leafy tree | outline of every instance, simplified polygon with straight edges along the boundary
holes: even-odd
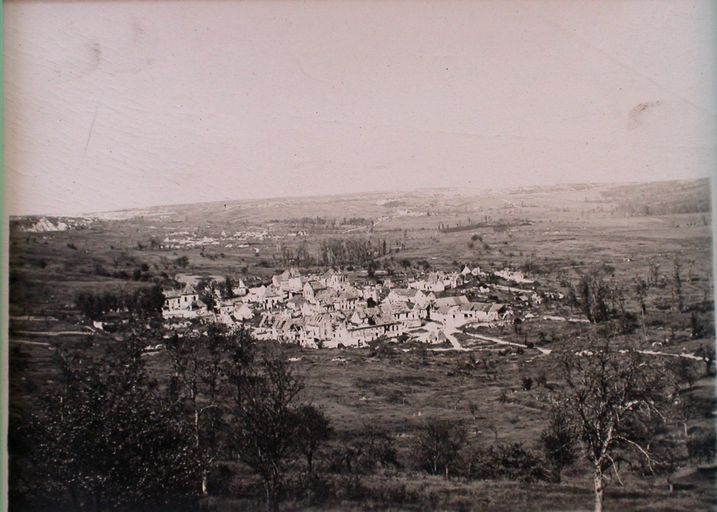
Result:
[[[234,283],[230,276],[227,275],[223,284],[224,292],[224,297],[228,299],[234,298],[235,296],[233,289],[234,287]]]
[[[11,485],[19,503],[31,508],[86,511],[122,510],[145,511],[164,509],[180,510],[193,508],[197,498],[190,484],[196,477],[196,458],[182,425],[176,422],[158,394],[156,384],[146,376],[142,354],[144,340],[134,335],[113,345],[96,359],[83,354],[58,350],[59,384],[33,408],[33,414],[15,424],[10,451],[16,460]]]
[[[462,425],[443,420],[430,420],[423,426],[417,437],[415,448],[416,463],[423,469],[428,471],[432,474],[443,474],[445,479],[449,479],[449,472],[451,467],[459,466],[459,454],[464,443],[466,434]]]
[[[159,285],[154,285],[150,287],[139,288],[128,294],[122,292],[118,294],[107,291],[103,293],[79,292],[75,298],[75,305],[82,314],[92,320],[98,320],[104,317],[107,313],[125,308],[134,316],[144,319],[160,315],[165,300]]]
[[[631,334],[635,329],[637,327],[635,315],[626,309],[626,299],[625,290],[620,286],[615,286],[610,291],[611,297],[613,304],[614,313],[617,317],[617,323],[620,333],[625,334]]]
[[[530,391],[533,385],[533,378],[529,376],[522,376],[521,379],[521,386],[524,391]]]
[[[198,283],[196,288],[198,292],[199,300],[206,304],[209,310],[212,311],[215,309],[216,302],[215,297],[215,286],[214,282],[207,279],[203,279]]]
[[[164,297],[160,285],[156,284],[150,287],[140,288],[136,289],[133,293],[125,299],[125,306],[135,315],[141,317],[155,317],[160,315],[164,304]]]
[[[367,267],[367,273],[369,277],[373,277],[377,268],[377,264],[373,261],[369,261]]]
[[[296,438],[299,449],[306,459],[308,477],[311,477],[313,473],[313,465],[314,457],[321,443],[329,439],[332,432],[329,420],[322,411],[311,405],[301,405],[295,413],[295,419],[297,426]]]
[[[179,257],[174,260],[174,264],[182,268],[186,268],[189,264],[189,260],[187,256],[182,256],[180,257]]]
[[[560,482],[562,470],[571,465],[577,460],[578,452],[577,442],[575,438],[574,432],[566,418],[559,414],[552,413],[548,426],[541,435],[541,443],[547,460],[551,463],[556,481]]]
[[[635,294],[638,300],[643,317],[646,313],[646,306],[645,299],[647,294],[648,288],[648,284],[645,280],[640,277],[636,277],[634,280],[634,284]]]
[[[690,324],[691,336],[694,340],[700,338],[704,336],[706,330],[703,323],[698,316],[697,312],[692,311],[690,317]]]
[[[554,414],[562,416],[580,443],[582,455],[592,467],[595,498],[595,511],[601,512],[603,507],[603,496],[610,470],[620,482],[619,462],[634,456],[645,465],[649,472],[654,472],[661,462],[656,455],[656,434],[664,424],[668,405],[666,388],[669,381],[663,368],[646,360],[637,352],[622,353],[610,350],[607,343],[589,355],[565,355],[561,362],[565,385],[557,400]]]

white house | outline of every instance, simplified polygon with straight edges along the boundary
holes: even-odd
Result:
[[[248,292],[248,288],[244,282],[244,281],[240,279],[235,285],[232,289],[233,294],[236,296],[245,296]]]
[[[177,290],[169,290],[163,292],[165,299],[164,305],[167,310],[178,310],[189,307],[191,303],[199,299],[198,293],[191,284],[187,284],[181,291]]]
[[[208,312],[208,308],[206,304],[200,300],[198,294],[192,285],[187,284],[184,289],[180,291],[175,290],[163,291],[165,301],[162,310],[162,315],[164,319],[173,318],[195,318],[204,315]]]
[[[334,271],[333,269],[329,269],[328,271],[324,273],[320,280],[325,286],[339,290],[343,289],[346,284],[346,276],[341,272]]]
[[[388,303],[405,303],[409,302],[416,303],[422,303],[426,301],[427,296],[421,290],[415,289],[407,289],[395,288],[390,291],[387,297]]]
[[[303,295],[306,300],[310,302],[316,302],[316,294],[320,291],[326,289],[326,286],[322,283],[318,281],[309,281],[304,284],[303,289]]]

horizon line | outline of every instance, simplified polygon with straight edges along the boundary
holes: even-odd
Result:
[[[312,194],[304,194],[233,199],[221,199],[193,202],[156,204],[115,209],[111,210],[103,210],[73,214],[45,213],[8,214],[8,219],[19,218],[43,217],[74,218],[94,217],[102,214],[106,214],[158,208],[163,208],[206,204],[251,202],[262,201],[279,201],[277,200],[324,198],[363,195],[406,194],[427,191],[449,191],[461,189],[466,190],[481,190],[480,186],[430,186],[423,187],[400,189],[368,190],[349,192],[343,192]],[[710,175],[700,177],[693,177],[647,180],[613,181],[565,181],[540,184],[528,184],[487,188],[481,188],[487,192],[508,192],[528,188],[554,188],[562,186],[591,185],[627,185],[657,183],[710,181]]]

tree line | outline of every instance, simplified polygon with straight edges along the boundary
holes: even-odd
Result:
[[[121,291],[115,293],[110,291],[100,292],[83,291],[77,294],[74,301],[77,308],[83,315],[92,320],[102,320],[109,312],[128,311],[132,316],[147,317],[158,316],[161,312],[164,302],[164,296],[159,284],[148,287],[137,288],[131,292]]]

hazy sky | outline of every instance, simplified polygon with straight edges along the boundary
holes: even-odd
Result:
[[[10,214],[44,213],[69,214],[161,204],[293,195],[305,195],[442,186],[498,187],[540,183],[687,178],[710,175],[716,163],[716,14],[711,1],[481,2],[435,0],[426,2],[133,1],[81,2],[38,1],[5,3],[5,191]]]

